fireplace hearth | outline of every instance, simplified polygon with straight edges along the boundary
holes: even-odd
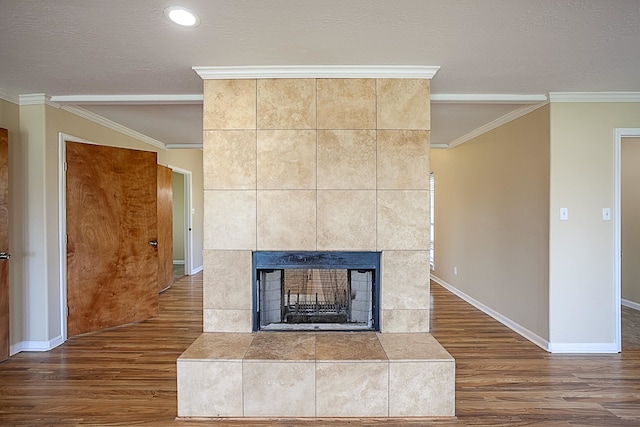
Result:
[[[254,263],[254,310],[253,317],[254,331],[263,330],[379,330],[379,277],[380,253],[376,252],[255,252],[253,257]]]

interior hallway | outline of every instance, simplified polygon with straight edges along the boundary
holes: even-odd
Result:
[[[614,355],[578,356],[549,354],[542,350],[432,282],[432,333],[456,359],[456,419],[438,420],[427,423],[423,420],[344,420],[218,421],[176,420],[176,359],[202,332],[202,273],[181,278],[168,290],[160,295],[160,315],[147,321],[72,338],[60,347],[45,353],[19,353],[0,365],[0,425],[164,425],[197,426],[205,425],[244,426],[314,426],[337,425],[363,426],[400,425],[538,425],[560,426],[565,425],[599,426],[638,425],[640,421],[640,334],[637,327],[640,322],[640,313],[629,309],[623,309],[624,326],[623,353]]]

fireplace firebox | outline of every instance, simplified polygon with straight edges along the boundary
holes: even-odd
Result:
[[[379,331],[379,304],[380,252],[272,252],[264,251],[253,253],[254,277],[253,300],[253,330],[368,330]]]

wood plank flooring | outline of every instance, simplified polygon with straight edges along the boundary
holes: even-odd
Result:
[[[615,355],[576,356],[570,355],[550,355],[432,282],[432,333],[456,359],[456,419],[426,420],[369,419],[271,420],[176,420],[176,359],[202,331],[202,274],[182,278],[160,296],[160,315],[147,321],[73,338],[54,350],[44,353],[23,352],[0,364],[0,425],[23,426],[92,425],[203,426],[255,426],[259,427],[322,426],[478,425],[613,426],[640,426],[640,313],[630,309],[623,309],[623,353]]]

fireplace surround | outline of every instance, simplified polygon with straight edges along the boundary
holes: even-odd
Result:
[[[376,78],[336,78],[332,77],[290,78],[290,71],[276,78],[253,78],[244,73],[239,78],[203,73],[204,84],[204,291],[202,336],[178,359],[178,415],[182,417],[403,417],[454,415],[454,361],[429,333],[429,78]],[[323,325],[336,330],[345,318],[353,319],[354,285],[363,271],[372,275],[371,304],[363,331],[321,331]],[[375,254],[378,265],[370,268],[346,263],[335,268],[313,263],[318,259],[338,259],[350,253]],[[269,274],[274,286],[268,290],[277,302],[271,306],[258,298]],[[291,322],[304,331],[267,332],[271,326]],[[289,271],[301,272],[308,283],[292,277],[294,285],[281,287]],[[330,290],[312,284],[316,276],[332,276]],[[275,264],[261,258],[283,253]],[[298,258],[312,265],[299,265]],[[287,267],[283,260],[297,262]]]

